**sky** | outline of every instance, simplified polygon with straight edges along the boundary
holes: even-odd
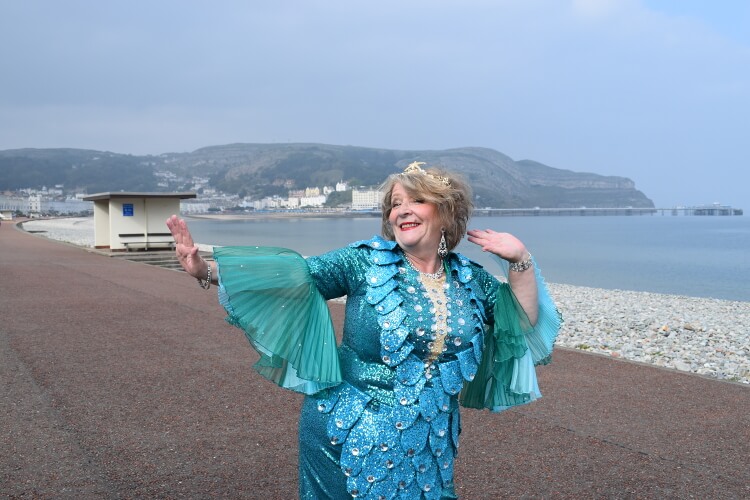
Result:
[[[516,160],[531,159],[561,169],[627,177],[659,207],[720,203],[750,210],[750,2],[744,0],[384,0],[369,2],[346,0],[193,1],[2,0],[0,14],[0,149],[70,147],[134,154],[185,152],[220,144],[308,142],[406,150],[439,149],[474,146],[495,149]]]

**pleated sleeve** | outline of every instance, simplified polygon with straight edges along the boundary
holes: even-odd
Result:
[[[309,395],[337,385],[342,381],[334,329],[326,301],[316,287],[305,259],[294,251],[280,247],[248,247],[216,247],[214,253],[219,277],[219,300],[227,313],[226,321],[241,329],[261,358],[253,367],[262,375],[282,387]]]
[[[539,270],[535,263],[533,267],[537,281],[539,309],[537,324],[532,326],[508,284],[502,283],[496,293],[493,311],[493,321],[485,334],[484,348],[480,365],[474,380],[465,385],[461,395],[461,402],[463,406],[494,411],[502,411],[513,406],[528,403],[541,397],[537,379],[535,366],[549,363],[555,340],[562,325],[562,317],[555,305]]]

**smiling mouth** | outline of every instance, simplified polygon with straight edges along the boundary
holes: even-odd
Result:
[[[402,230],[406,230],[415,228],[419,226],[419,224],[417,223],[414,222],[410,223],[404,223],[400,225],[400,229]]]

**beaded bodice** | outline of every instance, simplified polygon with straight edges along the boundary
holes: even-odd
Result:
[[[448,298],[445,288],[451,286],[446,283],[445,276],[434,277],[430,275],[420,273],[419,278],[422,288],[431,305],[429,312],[433,316],[428,338],[429,341],[427,345],[429,352],[427,356],[423,357],[425,364],[435,362],[444,350],[447,350],[446,341],[446,336],[452,329],[448,324],[449,315]],[[428,332],[423,328],[417,329],[417,336],[421,333],[424,337]],[[460,337],[455,337],[454,341],[460,345],[461,341]],[[425,368],[430,371],[429,367]]]
[[[407,316],[404,321],[411,334],[406,338],[414,345],[413,353],[425,363],[425,376],[428,381],[436,368],[435,362],[455,360],[457,352],[466,349],[472,336],[481,331],[482,324],[472,324],[471,320],[475,313],[473,309],[465,306],[471,303],[470,290],[452,277],[442,276],[436,279],[417,272],[410,268],[399,266],[399,273],[403,282],[404,300],[403,307]]]

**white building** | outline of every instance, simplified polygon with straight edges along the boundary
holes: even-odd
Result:
[[[180,212],[184,214],[196,214],[207,213],[211,207],[210,203],[206,202],[198,201],[189,201],[181,200],[180,205]]]
[[[380,190],[362,190],[352,189],[352,210],[375,210],[380,208],[383,194]]]
[[[326,196],[322,195],[316,195],[312,196],[307,196],[300,198],[300,207],[321,207],[325,204],[326,200]]]
[[[29,213],[37,213],[37,214],[42,212],[42,196],[38,194],[29,196],[28,201],[28,209]]]
[[[283,200],[277,196],[272,197],[267,197],[260,200],[256,200],[252,202],[252,205],[255,210],[264,210],[281,208]]]
[[[17,211],[26,212],[28,208],[28,200],[22,197],[18,196],[10,196],[0,195],[0,210],[10,213]]]
[[[289,197],[281,203],[284,208],[292,209],[299,208],[300,206],[300,202],[301,198],[299,197]]]
[[[343,192],[348,190],[348,186],[346,182],[345,182],[342,181],[337,183],[335,188],[337,192]]]

